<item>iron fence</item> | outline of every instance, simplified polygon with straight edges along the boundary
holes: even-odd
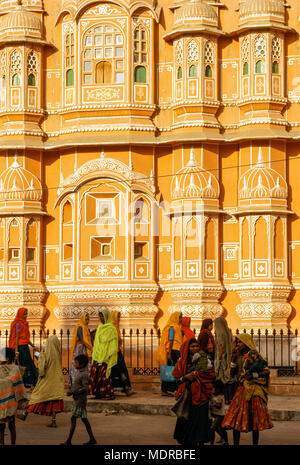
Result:
[[[237,329],[232,335],[236,335],[242,332],[247,333],[251,335],[258,350],[261,354],[268,362],[269,368],[277,370],[278,376],[296,376],[300,375],[300,370],[298,362],[298,351],[300,353],[300,338],[298,338],[298,330],[293,331],[289,330],[258,330],[258,332]],[[157,358],[157,352],[160,341],[161,330],[149,329],[121,329],[122,341],[121,348],[128,368],[132,369],[134,375],[159,375],[159,366]],[[68,329],[38,331],[33,329],[31,332],[31,340],[34,345],[41,350],[43,345],[50,334],[56,335],[60,340],[62,355],[63,372],[66,376],[69,372],[71,362],[70,357],[70,343],[74,334]],[[9,330],[0,330],[0,341],[7,346],[8,344]],[[195,337],[197,337],[200,330],[194,330]]]

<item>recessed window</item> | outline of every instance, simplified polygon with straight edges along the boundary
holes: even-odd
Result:
[[[63,257],[64,261],[69,260],[71,260],[73,256],[73,244],[69,243],[70,244],[64,244],[64,249]]]
[[[4,248],[0,248],[0,261],[3,261],[4,259]]]
[[[74,86],[74,73],[73,69],[69,69],[66,74],[66,85],[69,86]]]
[[[6,76],[4,76],[6,75],[2,76],[2,87],[5,88],[6,88]]]
[[[183,74],[182,71],[182,67],[179,67],[177,71],[177,79],[182,79]]]
[[[97,199],[96,204],[96,217],[100,219],[111,219],[115,218],[115,209],[114,200],[112,199]]]
[[[21,84],[21,82],[19,74],[14,74],[12,77],[12,85],[15,86],[20,86]]]
[[[27,248],[26,251],[26,260],[29,261],[35,261],[35,250],[37,249],[33,248]]]
[[[197,77],[197,67],[195,65],[191,65],[189,69],[189,77]]]
[[[278,74],[279,72],[279,63],[276,61],[275,60],[272,64],[272,73],[274,74]]]
[[[248,62],[245,62],[243,66],[243,74],[244,76],[249,75],[249,66]]]
[[[28,77],[28,86],[35,86],[36,84],[36,82],[35,75],[31,73]]]
[[[137,66],[135,69],[135,82],[144,83],[146,83],[146,68],[143,66]]]
[[[91,259],[93,259],[112,258],[112,238],[110,237],[92,237],[91,240]]]
[[[136,242],[134,245],[134,257],[135,259],[140,258],[147,258],[147,242]]]
[[[210,65],[207,65],[205,69],[205,77],[210,78],[212,77],[212,69]]]
[[[255,68],[255,72],[258,74],[264,73],[265,71],[265,65],[264,61],[260,60],[256,62]]]
[[[20,258],[20,249],[18,248],[10,248],[9,251],[9,259],[12,260],[19,260]]]
[[[142,65],[140,66],[136,66],[134,70],[134,82],[146,82],[147,78],[147,69],[146,67],[148,62],[147,51],[147,36],[146,31],[140,26],[134,31],[134,38],[133,49],[134,47],[133,57],[135,65]]]

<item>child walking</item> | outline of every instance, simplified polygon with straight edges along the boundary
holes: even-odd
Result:
[[[226,430],[221,427],[222,422],[226,413],[225,408],[225,397],[223,391],[223,384],[220,380],[216,380],[214,384],[214,394],[210,401],[210,406],[211,414],[214,420],[213,421],[212,429],[213,433],[213,438],[211,442],[213,446],[215,439],[215,432],[217,432],[221,439],[216,442],[224,445],[228,445],[228,436]]]
[[[72,445],[72,438],[74,434],[76,428],[76,424],[77,418],[81,418],[81,419],[84,424],[89,435],[90,440],[82,445],[93,445],[97,443],[92,431],[91,426],[87,418],[87,398],[89,382],[88,363],[89,361],[87,356],[83,354],[79,354],[75,359],[75,366],[78,371],[71,388],[67,393],[68,396],[72,394],[74,401],[74,406],[71,419],[71,426],[68,439],[60,445]]]

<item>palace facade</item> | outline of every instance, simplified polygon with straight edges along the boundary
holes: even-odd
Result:
[[[179,310],[192,318],[192,327],[199,327],[203,318],[225,315],[231,328],[298,328],[300,321],[300,118],[300,4],[298,0],[139,0],[18,0],[1,0],[0,12],[0,325],[7,328],[19,306],[27,306],[32,327],[70,328],[85,309],[95,322],[102,306],[121,310],[123,327],[162,327],[170,312]]]

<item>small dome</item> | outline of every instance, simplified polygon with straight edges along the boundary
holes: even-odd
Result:
[[[40,182],[37,177],[20,165],[16,156],[15,159],[11,166],[2,173],[0,177],[0,201],[41,201],[42,197],[42,187]]]
[[[202,0],[189,0],[188,2],[184,3],[184,5],[175,10],[175,14],[174,25],[177,26],[181,25],[200,24],[209,26],[218,27],[218,17],[215,11],[212,6]]]
[[[171,188],[172,190],[172,200],[174,201],[184,199],[201,199],[205,198],[214,199],[218,199],[219,195],[219,184],[216,178],[209,172],[205,170],[195,162],[194,150],[191,148],[190,159],[186,166],[177,172],[173,179]]]
[[[265,19],[266,17],[270,19],[274,18],[274,20],[285,23],[285,8],[284,4],[282,0],[246,0],[240,7],[239,14],[240,22],[247,22],[254,19],[256,20]]]
[[[258,156],[258,160],[256,164],[242,175],[239,182],[239,200],[254,199],[273,198],[282,199],[286,199],[288,192],[287,185],[283,177],[276,171],[268,167],[263,163],[262,156],[262,151],[260,147]]]
[[[30,12],[22,7],[22,5],[18,4],[13,11],[5,15],[0,18],[0,36],[6,35],[15,37],[14,39],[21,36],[25,36],[35,38],[41,38],[42,34],[42,24],[39,18],[35,14]]]

